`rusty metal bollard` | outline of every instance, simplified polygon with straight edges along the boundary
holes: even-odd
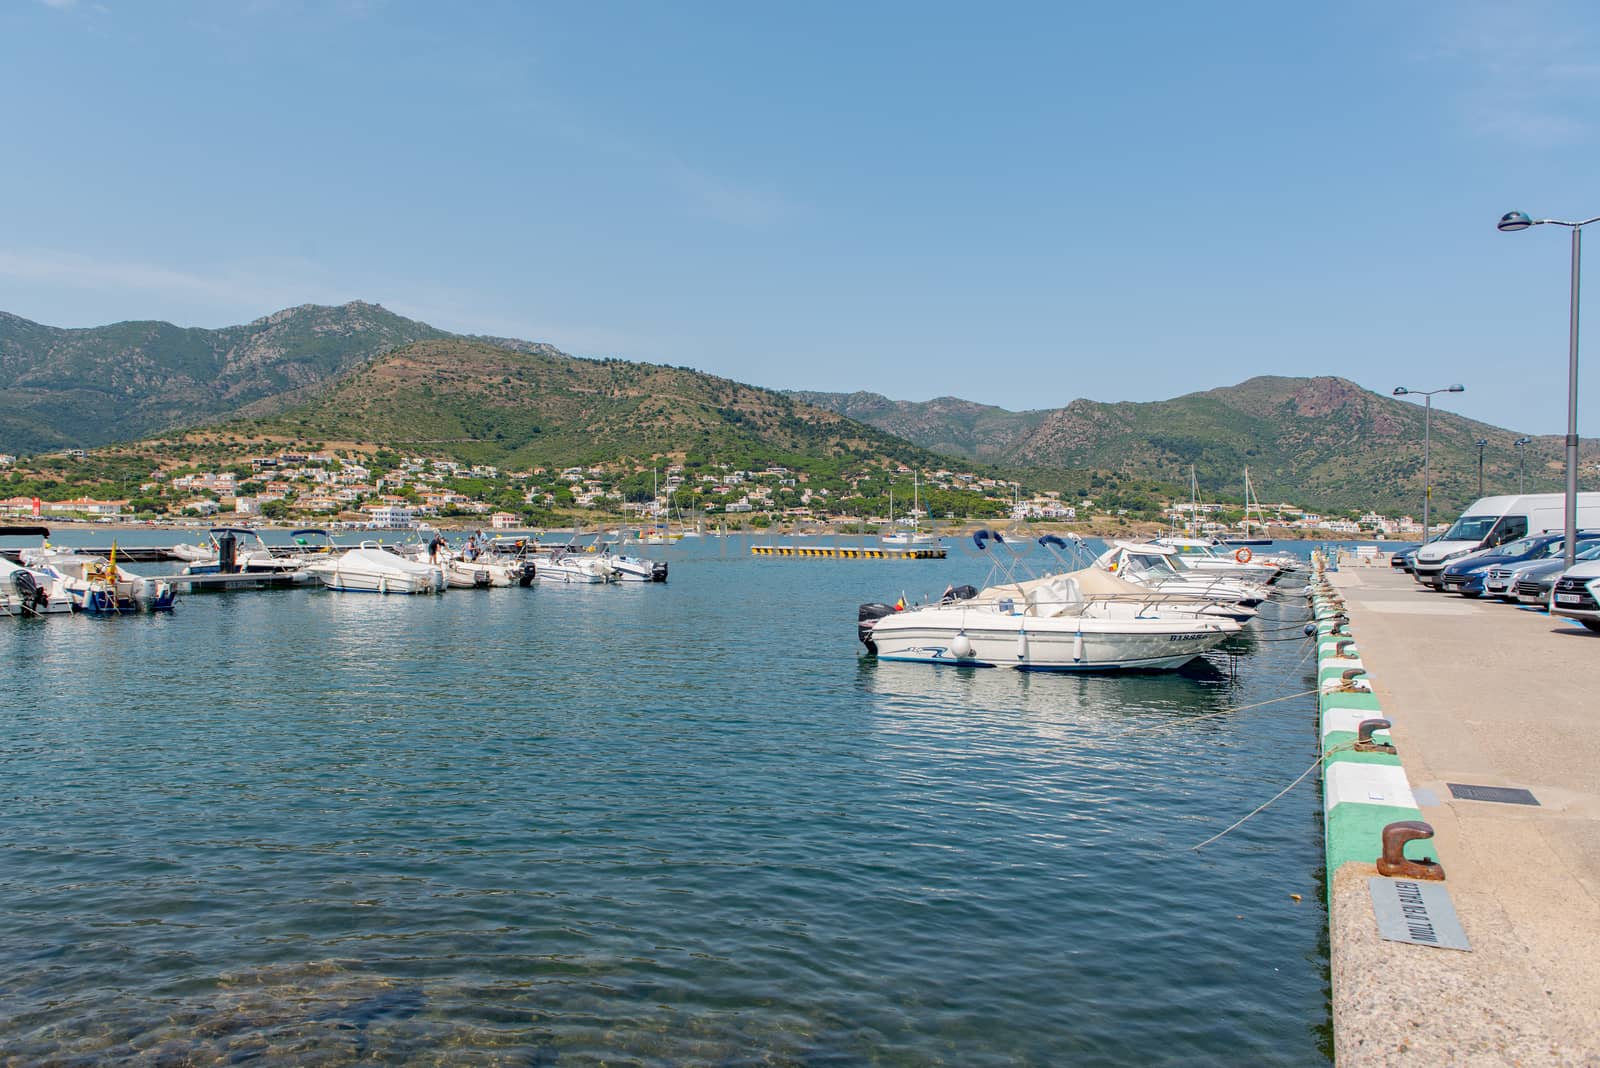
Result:
[[[1366,689],[1355,685],[1355,680],[1368,674],[1364,668],[1351,668],[1344,670],[1341,674],[1341,681],[1335,692],[1346,693],[1370,692]]]
[[[1372,736],[1375,730],[1392,728],[1392,723],[1386,718],[1377,717],[1363,720],[1358,724],[1357,739],[1353,747],[1354,751],[1396,754],[1396,747],[1391,744],[1374,741]]]
[[[1408,841],[1432,839],[1435,830],[1428,823],[1418,820],[1406,820],[1389,823],[1382,832],[1382,855],[1375,861],[1379,874],[1392,877],[1434,881],[1445,880],[1444,870],[1438,862],[1430,859],[1418,861],[1406,858],[1403,853],[1404,846]]]
[[[1334,656],[1340,658],[1356,658],[1355,654],[1347,654],[1346,650],[1355,644],[1353,639],[1342,639],[1336,642]]]

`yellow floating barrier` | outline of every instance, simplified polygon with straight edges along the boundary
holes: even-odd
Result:
[[[841,559],[945,559],[947,554],[945,547],[907,548],[830,547],[781,545],[755,545],[750,548],[753,555],[768,556]]]

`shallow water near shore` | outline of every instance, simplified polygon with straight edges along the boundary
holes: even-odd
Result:
[[[872,662],[855,641],[855,606],[984,579],[984,561],[830,561],[753,558],[739,538],[641,549],[672,562],[667,586],[546,586],[406,599],[297,590],[184,596],[171,616],[0,621],[0,796],[0,1052],[23,1063],[216,1062],[808,1065],[1319,1064],[1326,1009],[1317,777],[1202,852],[1190,849],[1270,797],[1317,758],[1314,697],[1196,721],[1187,719],[1312,688],[1307,642],[1293,640],[1306,608],[1298,595],[1264,607],[1260,634],[1177,674],[1080,677]]]

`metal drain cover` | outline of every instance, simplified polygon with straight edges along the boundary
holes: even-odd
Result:
[[[1517,788],[1447,783],[1448,788],[1455,799],[1539,806],[1539,802],[1529,790],[1522,788]]]

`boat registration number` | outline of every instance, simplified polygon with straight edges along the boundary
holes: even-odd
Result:
[[[1576,604],[1581,603],[1581,596],[1577,594],[1558,594],[1555,595],[1555,602],[1563,604]]]
[[[1208,636],[1204,633],[1190,633],[1186,634],[1177,634],[1169,635],[1169,641],[1186,641],[1202,639]]]

